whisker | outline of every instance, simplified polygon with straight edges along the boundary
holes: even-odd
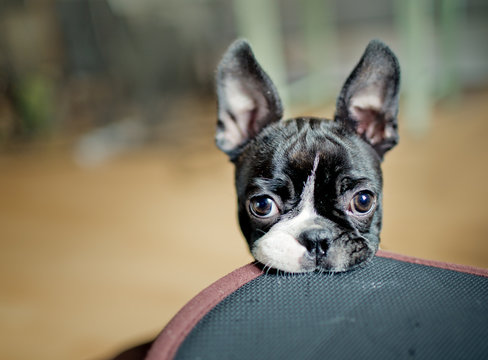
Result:
[[[268,270],[267,268],[266,272],[267,277],[271,268],[271,267],[268,262],[265,266],[265,270],[267,266]]]

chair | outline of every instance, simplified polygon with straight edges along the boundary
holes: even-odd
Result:
[[[414,258],[380,250],[372,262],[364,267],[350,272],[334,274],[324,273],[286,274],[280,272],[264,271],[257,264],[249,264],[234,271],[202,291],[177,313],[152,344],[139,348],[139,358],[151,360],[174,359],[395,359],[419,358],[428,359],[488,359],[488,270]]]

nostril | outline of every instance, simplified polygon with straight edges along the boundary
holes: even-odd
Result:
[[[307,230],[302,233],[299,238],[300,243],[304,246],[310,254],[317,256],[323,256],[327,252],[329,239],[330,239],[330,235],[328,231],[324,230],[319,230],[316,229],[312,230]]]
[[[305,247],[309,253],[315,253],[317,250],[318,243],[309,239],[304,239],[302,242],[302,243]]]
[[[316,243],[316,249],[315,251],[317,256],[321,256],[325,255],[328,246],[327,245],[327,240],[325,239],[321,241]]]

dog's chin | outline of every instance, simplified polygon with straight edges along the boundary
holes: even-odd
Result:
[[[325,255],[317,257],[316,255],[307,251],[305,247],[298,243],[295,238],[289,235],[283,235],[278,238],[275,237],[269,238],[264,237],[256,241],[251,252],[255,259],[266,267],[290,273],[302,273],[315,271],[336,273],[349,271],[365,265],[374,257],[377,247],[371,245],[363,238],[345,241],[341,241],[331,244]]]

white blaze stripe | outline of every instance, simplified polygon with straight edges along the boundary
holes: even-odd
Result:
[[[317,154],[315,158],[313,167],[312,172],[308,177],[301,195],[301,200],[299,204],[299,209],[304,209],[310,207],[314,213],[314,193],[315,185],[316,171],[318,166],[319,160],[319,155]]]

